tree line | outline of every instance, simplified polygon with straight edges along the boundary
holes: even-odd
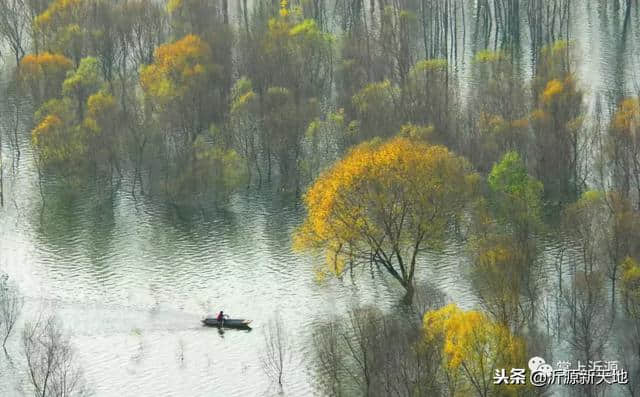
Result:
[[[468,158],[477,169],[486,173],[506,150],[517,150],[544,185],[546,197],[559,203],[578,198],[589,175],[587,154],[596,144],[584,126],[583,89],[577,85],[568,28],[572,3],[566,0],[489,2],[481,1],[472,6],[457,0],[383,0],[366,2],[362,0],[269,1],[175,0],[165,2],[82,0],[3,0],[0,4],[0,33],[15,59],[8,114],[3,131],[11,151],[19,157],[21,132],[26,129],[42,177],[53,176],[75,184],[90,176],[108,190],[126,188],[135,193],[156,194],[178,204],[211,198],[240,186],[269,184],[274,178],[283,189],[301,193],[328,164],[345,154],[352,146],[375,137],[389,138],[407,124],[432,129],[430,141],[445,145]],[[611,138],[602,144],[602,162],[611,164],[615,174],[615,188],[627,195],[638,195],[637,150],[621,141],[634,139],[623,120],[611,125]],[[534,76],[526,82],[519,53],[522,18],[531,30]],[[457,69],[470,45],[474,54],[470,67],[474,83],[463,96]],[[635,118],[637,98],[620,99],[619,112]]]

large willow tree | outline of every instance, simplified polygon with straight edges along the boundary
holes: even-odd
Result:
[[[373,263],[383,268],[406,289],[405,301],[411,302],[414,289],[414,277],[419,253],[426,248],[433,247],[443,238],[448,226],[461,211],[470,197],[476,176],[470,170],[466,160],[453,154],[443,146],[435,146],[399,137],[385,142],[375,140],[359,145],[318,179],[306,194],[305,201],[308,211],[308,217],[295,236],[296,247],[300,249],[318,249],[325,252],[332,271],[338,275],[345,270],[347,264],[353,266]]]

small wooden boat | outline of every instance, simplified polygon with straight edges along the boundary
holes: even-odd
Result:
[[[202,324],[206,326],[211,326],[227,328],[231,328],[246,329],[250,328],[250,324],[252,320],[238,319],[224,319],[224,321],[219,323],[215,317],[208,317],[201,320]]]

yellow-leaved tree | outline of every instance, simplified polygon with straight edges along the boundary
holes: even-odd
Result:
[[[215,90],[211,85],[211,81],[215,81],[217,68],[212,59],[211,49],[208,44],[196,35],[187,35],[179,40],[161,46],[156,49],[153,63],[142,68],[140,74],[140,83],[147,99],[153,103],[165,122],[170,125],[170,129],[177,130],[182,136],[186,147],[190,147],[198,135],[208,129],[211,121],[211,115],[215,113],[213,97]]]
[[[627,312],[639,325],[637,330],[640,334],[640,265],[637,260],[631,257],[627,257],[622,264],[623,270],[622,280],[623,286],[623,290],[625,297],[625,307]]]
[[[55,0],[50,2],[48,6],[41,14],[36,16],[33,21],[34,45],[35,49],[42,48],[50,48],[74,60],[77,67],[82,57],[86,55],[86,35],[90,28],[87,23],[91,8],[91,2],[84,0]]]
[[[545,198],[551,203],[560,203],[577,199],[585,186],[585,161],[584,150],[580,150],[585,140],[583,125],[584,116],[583,93],[578,84],[575,73],[571,72],[571,46],[568,42],[560,41],[542,48],[538,62],[536,76],[532,84],[532,90],[535,96],[535,108],[529,117],[535,138],[534,154],[536,161],[536,176],[544,185]]]
[[[480,311],[463,311],[453,303],[440,309],[429,311],[423,316],[424,342],[440,345],[443,353],[443,366],[445,371],[450,394],[463,396],[474,395],[482,396],[497,395],[520,395],[524,385],[495,385],[493,379],[495,370],[505,369],[508,375],[511,368],[526,368],[525,345],[521,339],[511,334],[508,328],[501,324],[492,321]]]
[[[75,119],[73,109],[73,104],[69,98],[48,100],[35,114],[36,124],[31,133],[31,140],[37,154],[38,167],[58,170],[65,174],[73,174],[77,171],[86,169],[87,151],[87,143],[85,131],[74,123]]]
[[[461,212],[472,195],[477,178],[464,158],[456,156],[444,147],[398,137],[385,142],[376,140],[364,143],[354,148],[341,160],[317,179],[305,195],[308,214],[304,223],[296,232],[293,243],[297,249],[318,249],[326,253],[331,270],[338,275],[344,271],[347,263],[352,266],[372,263],[382,267],[406,289],[406,302],[411,302],[414,289],[414,277],[419,255],[425,248],[435,248],[442,240],[448,227]]]

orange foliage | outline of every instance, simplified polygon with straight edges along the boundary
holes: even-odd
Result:
[[[166,103],[175,98],[181,98],[191,91],[203,88],[203,83],[207,76],[213,69],[213,65],[211,61],[211,51],[208,45],[199,37],[195,35],[187,35],[178,41],[160,46],[155,51],[155,58],[154,63],[143,67],[140,74],[140,82],[145,93],[162,103]]]
[[[50,135],[54,131],[62,127],[63,123],[61,119],[55,115],[47,115],[32,131],[32,141],[36,147],[42,142],[43,136]]]
[[[53,79],[61,82],[64,78],[67,71],[73,68],[73,64],[72,61],[63,55],[45,52],[38,54],[28,54],[21,61],[20,66],[21,78],[29,80],[33,80],[45,78],[48,79]]]
[[[73,65],[72,61],[63,55],[47,52],[37,54],[29,54],[24,57],[20,64],[20,80],[29,85],[33,99],[38,103],[56,96],[59,94],[62,83],[65,78],[67,71],[73,69]]]
[[[45,52],[38,54],[29,54],[24,57],[21,62],[21,71],[25,72],[25,73],[34,75],[40,73],[64,73],[74,67],[72,61],[63,55]]]

